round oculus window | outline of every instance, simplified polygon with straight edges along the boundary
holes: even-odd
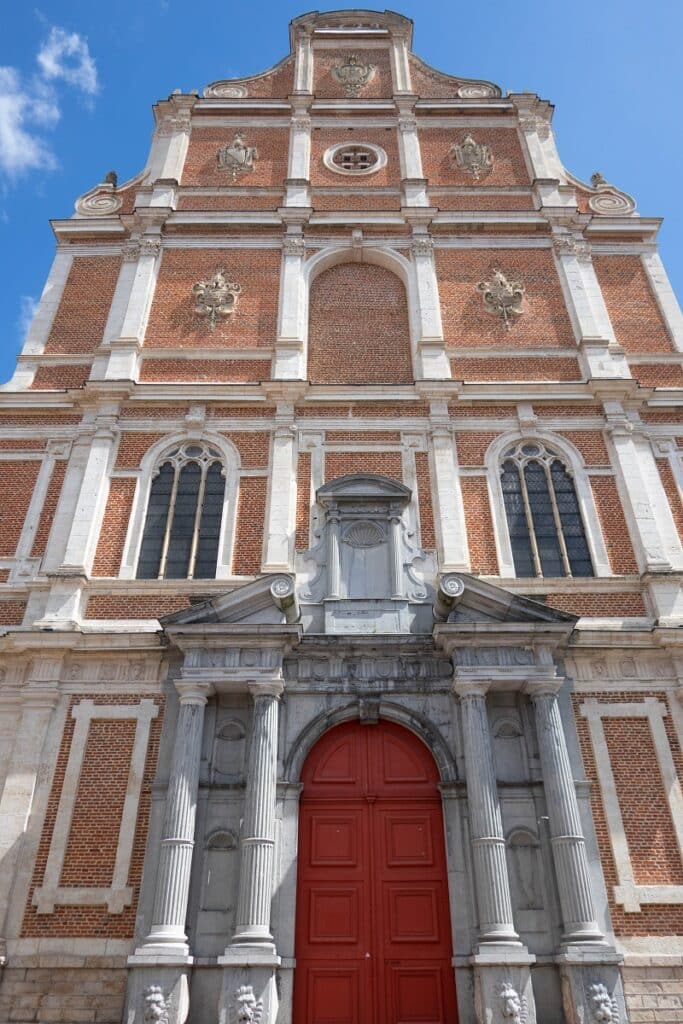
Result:
[[[339,174],[354,175],[365,175],[373,173],[386,165],[387,161],[387,154],[381,147],[367,143],[359,142],[343,143],[329,148],[324,154],[323,161],[327,168]]]

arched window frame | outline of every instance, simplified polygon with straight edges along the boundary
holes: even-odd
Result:
[[[572,476],[595,577],[605,577],[613,575],[585,462],[577,449],[565,439],[548,431],[536,430],[532,432],[509,432],[499,437],[490,445],[485,458],[488,487],[500,576],[506,578],[516,578],[516,574],[501,482],[503,455],[508,448],[522,441],[531,443],[541,442],[557,454]]]
[[[178,433],[166,437],[150,447],[145,455],[137,472],[138,477],[124,549],[119,578],[135,579],[152,483],[158,469],[180,445],[189,444],[205,445],[218,451],[224,466],[225,484],[219,545],[215,579],[226,579],[231,577],[231,571],[234,539],[235,517],[240,476],[240,460],[238,451],[227,438],[211,433],[204,433],[199,437],[191,436],[187,433]],[[211,582],[204,579],[201,583]]]

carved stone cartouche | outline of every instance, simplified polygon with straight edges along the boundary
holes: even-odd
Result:
[[[217,158],[219,167],[228,172],[233,183],[240,177],[254,170],[255,164],[259,157],[257,147],[247,145],[242,134],[238,132],[230,143],[218,149]]]
[[[220,318],[230,316],[234,311],[238,297],[242,290],[239,284],[227,281],[223,268],[219,268],[208,278],[196,283],[192,289],[195,300],[195,312],[206,319],[210,331],[214,330]]]
[[[332,70],[332,75],[343,87],[347,96],[356,97],[361,90],[374,78],[375,69],[374,65],[361,63],[357,55],[351,54],[345,60],[343,64],[334,66]]]
[[[490,172],[493,166],[493,156],[490,147],[482,143],[477,143],[470,134],[463,141],[452,146],[449,151],[451,159],[459,169],[471,175],[477,181]]]
[[[144,1024],[168,1024],[168,1008],[166,999],[162,987],[155,985],[146,988],[143,994],[144,1003],[143,1016]]]
[[[483,294],[484,304],[486,311],[501,318],[508,329],[512,326],[513,318],[523,313],[522,303],[525,289],[519,281],[509,281],[501,270],[495,269],[491,280],[480,282],[476,288]]]

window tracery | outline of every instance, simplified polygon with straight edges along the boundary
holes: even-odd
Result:
[[[225,489],[225,470],[220,452],[208,445],[190,442],[180,445],[163,457],[152,479],[136,575],[138,579],[214,579],[216,572]]]
[[[521,440],[503,452],[500,480],[515,570],[517,577],[586,577],[595,574],[572,475],[563,461],[540,440]]]

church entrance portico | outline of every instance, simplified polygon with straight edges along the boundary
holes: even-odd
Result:
[[[425,1024],[451,1024],[457,1020],[442,813],[436,764],[426,747],[407,729],[383,720],[367,726],[357,720],[333,728],[320,739],[307,758],[302,775],[303,788],[300,803],[296,935],[296,963],[293,1020],[314,1024],[330,1020],[331,1007],[338,1024],[415,1021]]]

